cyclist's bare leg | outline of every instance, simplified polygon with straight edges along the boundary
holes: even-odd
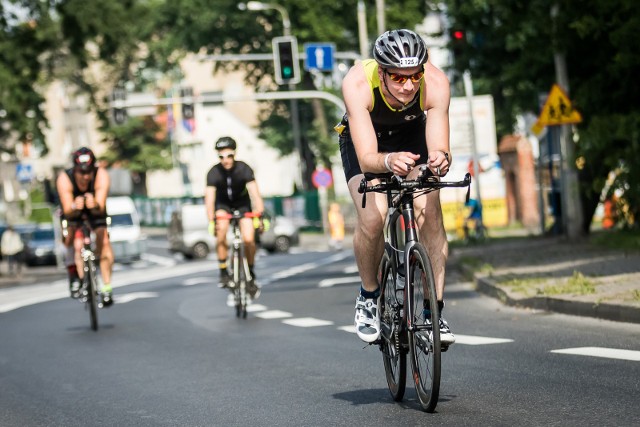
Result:
[[[228,219],[216,219],[216,248],[218,260],[226,260],[228,255],[228,250],[227,241],[226,237],[230,222]],[[225,215],[228,213],[223,210],[216,211],[216,217],[220,215]]]
[[[114,257],[112,249],[106,227],[99,227],[94,230],[96,237],[96,243],[97,255],[99,258],[100,269],[103,281],[106,284],[110,284],[111,280]]]
[[[240,221],[240,228],[242,237],[245,247],[245,252],[247,261],[250,266],[253,266],[254,264],[256,250],[255,239],[255,232],[252,218],[242,218]]]
[[[386,196],[378,193],[367,193],[366,207],[362,209],[362,194],[357,192],[363,175],[356,175],[348,183],[349,191],[354,202],[357,214],[357,223],[354,232],[353,243],[355,256],[363,287],[367,291],[372,292],[378,290],[377,275],[377,270],[384,251],[384,239],[383,234],[384,218],[386,214]]]
[[[421,196],[414,199],[414,205],[417,221],[421,236],[421,240],[424,244],[431,261],[435,279],[436,291],[440,302],[443,298],[445,281],[445,269],[448,256],[448,244],[446,234],[444,227],[439,195],[439,191],[434,191],[425,196]]]
[[[81,280],[84,275],[84,266],[83,260],[81,254],[82,249],[84,245],[83,238],[75,235],[76,233],[74,230],[74,238],[73,242],[74,252],[74,257],[78,276]]]

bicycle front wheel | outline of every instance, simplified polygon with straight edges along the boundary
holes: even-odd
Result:
[[[85,283],[84,285],[88,292],[87,299],[87,303],[89,306],[91,330],[98,331],[97,300],[98,296],[97,291],[97,282],[95,276],[95,266],[93,260],[89,259],[86,263],[83,280]]]
[[[428,412],[433,412],[438,402],[441,372],[441,352],[439,322],[439,315],[433,270],[428,255],[422,245],[416,244],[409,251],[409,272],[410,288],[408,298],[409,309],[407,315],[410,316],[411,324],[409,331],[409,342],[414,383],[418,398],[423,409]],[[424,303],[429,300],[429,307]]]
[[[234,248],[232,256],[233,274],[233,278],[235,285],[234,293],[236,314],[237,318],[246,318],[247,314],[247,303],[246,280],[246,275],[244,271],[244,262],[243,257],[241,254],[241,249]]]
[[[385,371],[388,387],[392,397],[396,401],[401,401],[404,395],[406,384],[406,352],[401,343],[400,338],[403,332],[401,328],[400,307],[395,295],[395,280],[393,271],[389,257],[385,254],[380,267],[381,289],[380,313],[382,332],[380,347],[383,357]]]

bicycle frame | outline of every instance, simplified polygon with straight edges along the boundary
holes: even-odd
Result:
[[[240,220],[243,218],[249,218],[258,217],[259,215],[252,213],[242,213],[238,211],[234,211],[233,213],[225,215],[218,215],[217,219],[229,219],[233,232],[233,236],[230,248],[229,258],[232,269],[232,276],[235,300],[236,316],[246,318],[248,301],[247,296],[247,281],[252,278],[246,256],[246,251],[240,228]]]

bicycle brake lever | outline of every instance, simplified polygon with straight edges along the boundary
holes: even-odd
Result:
[[[362,203],[361,203],[363,210],[366,206],[366,178],[363,178],[360,183],[358,190],[363,196],[362,197]]]

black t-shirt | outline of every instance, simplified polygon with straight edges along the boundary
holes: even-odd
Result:
[[[241,161],[235,161],[233,166],[230,170],[226,170],[221,164],[217,164],[211,168],[207,175],[207,187],[216,187],[216,197],[215,206],[223,205],[235,208],[246,206],[250,206],[251,200],[246,185],[255,180],[254,172],[247,164]]]

